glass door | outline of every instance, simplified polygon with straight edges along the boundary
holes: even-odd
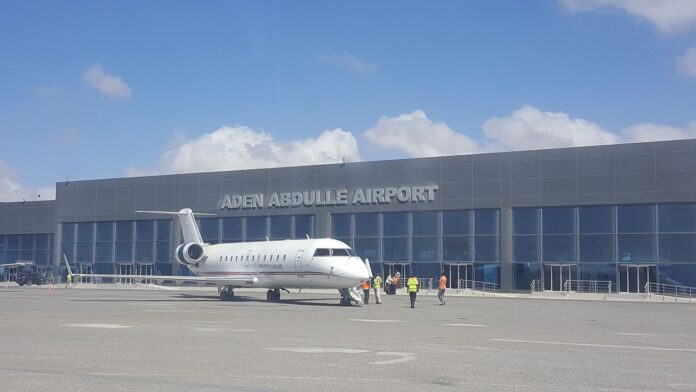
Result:
[[[467,289],[472,288],[472,281],[474,280],[473,269],[473,264],[470,263],[466,264],[444,264],[444,271],[447,278],[447,288],[454,289],[462,288]]]
[[[655,283],[657,275],[656,272],[656,265],[619,265],[619,291],[622,293],[646,293],[645,287],[647,283]]]
[[[82,274],[90,274],[94,273],[93,270],[93,264],[79,264],[79,273]],[[90,277],[81,277],[80,279],[80,283],[92,283],[92,278]]]
[[[566,281],[572,286],[572,280],[577,280],[577,264],[544,264],[544,275],[543,273],[544,287],[544,291],[564,291]]]
[[[398,282],[398,288],[404,287],[404,282],[408,279],[410,272],[410,264],[404,263],[383,263],[383,272],[382,276],[386,279],[386,277],[390,276],[394,276],[395,274],[399,277]]]
[[[134,265],[132,264],[118,264],[118,267],[119,275],[133,275],[134,273]],[[119,278],[118,280],[117,278],[117,283],[133,283],[132,279],[123,278]]]

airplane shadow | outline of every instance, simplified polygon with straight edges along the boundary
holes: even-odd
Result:
[[[206,300],[223,302],[228,303],[233,303],[237,302],[242,303],[270,303],[265,299],[240,295],[235,295],[230,301],[220,301],[218,296],[187,294],[176,294],[177,297],[193,300],[205,301]],[[285,299],[281,298],[280,302],[276,304],[285,305],[308,306],[340,306],[339,302],[339,298],[314,298],[292,299]],[[332,303],[322,302],[309,302],[312,301],[332,301]]]

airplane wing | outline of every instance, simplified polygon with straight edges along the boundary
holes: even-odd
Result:
[[[251,276],[244,277],[234,276],[179,276],[157,275],[129,275],[107,274],[78,274],[71,274],[75,277],[117,279],[125,279],[137,281],[168,281],[206,283],[212,283],[229,285],[252,286],[258,282],[258,278]]]

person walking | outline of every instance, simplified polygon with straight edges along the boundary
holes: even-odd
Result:
[[[445,299],[444,301],[446,287],[447,285],[447,278],[445,273],[443,272],[440,277],[439,279],[438,296],[437,296],[440,302],[440,305],[445,305]]]
[[[73,280],[72,274],[68,274],[67,277],[67,281],[66,288],[72,288],[72,278]]]
[[[417,278],[415,276],[411,276],[408,280],[407,283],[407,287],[410,299],[411,307],[411,308],[415,308],[416,301],[416,297],[419,287]]]
[[[391,295],[395,295],[398,287],[399,276],[397,275],[398,273],[392,276],[391,292]]]
[[[364,282],[363,281],[362,287],[364,295],[364,304],[368,304],[369,302],[370,284],[369,279]]]
[[[376,275],[373,279],[373,285],[375,296],[376,304],[380,304],[382,303],[380,293],[381,288],[382,284],[382,280],[380,275]]]
[[[385,281],[385,295],[390,295],[391,293],[391,287],[392,277],[390,273],[386,278]]]

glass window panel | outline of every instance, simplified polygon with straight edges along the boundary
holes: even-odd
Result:
[[[156,261],[165,262],[171,261],[171,256],[172,246],[170,241],[156,241]]]
[[[171,264],[165,263],[156,263],[155,266],[155,274],[160,275],[171,275],[172,271],[172,267]]]
[[[694,268],[693,264],[660,264],[658,267],[658,282],[661,283],[680,286],[692,287],[696,287],[696,268]]]
[[[571,207],[563,207],[559,208],[542,208],[543,222],[543,234],[570,234],[575,233],[575,208]]]
[[[412,214],[413,236],[435,236],[439,235],[439,212],[413,212]]]
[[[492,283],[499,284],[500,280],[500,270],[499,265],[495,264],[474,264],[474,280],[481,282]]]
[[[8,236],[0,235],[0,252],[1,252],[7,249],[7,244],[6,237]]]
[[[50,265],[50,251],[48,250],[36,250],[34,253],[34,263],[37,265]]]
[[[612,291],[616,291],[616,264],[579,264],[579,280],[606,281],[612,281]]]
[[[77,226],[77,234],[78,232],[77,240],[80,242],[94,242],[94,222],[80,222]]]
[[[292,238],[292,216],[270,216],[270,239],[288,239]]]
[[[132,248],[133,242],[117,242],[115,246],[115,261],[120,262],[129,262],[133,261]]]
[[[97,241],[114,241],[113,233],[114,231],[114,222],[97,222],[96,234],[97,236]]]
[[[355,237],[379,237],[379,213],[368,213],[366,214],[355,214]]]
[[[48,240],[48,247],[49,249],[53,249],[54,239],[54,235],[52,234],[47,234]]]
[[[600,206],[598,207],[580,207],[578,212],[579,216],[579,227],[580,233],[615,233],[615,218],[614,207],[608,206]]]
[[[443,226],[443,235],[468,235],[472,234],[471,221],[472,212],[468,210],[446,210],[442,212]]]
[[[518,262],[540,262],[540,236],[513,236],[513,261]]]
[[[22,234],[24,235],[20,235],[21,249],[26,250],[33,250],[34,248],[34,235],[30,234]]]
[[[541,263],[512,263],[512,287],[516,290],[530,290],[532,280],[541,280]]]
[[[475,235],[484,235],[488,234],[495,235],[499,234],[499,210],[495,209],[491,209],[487,210],[474,210],[474,231]]]
[[[437,280],[442,272],[441,268],[439,263],[412,263],[411,268],[413,275],[421,279],[426,279],[433,278],[433,286],[437,288]],[[428,287],[420,287],[421,292]]]
[[[440,260],[439,254],[439,250],[438,237],[412,237],[412,243],[413,261],[427,261],[431,262]]]
[[[21,250],[20,253],[20,260],[27,261],[33,261],[34,256],[33,251],[34,250]]]
[[[690,204],[665,204],[663,205],[658,205],[659,227],[659,232],[696,232],[696,205]]]
[[[619,261],[628,263],[633,262],[654,262],[656,258],[655,253],[655,236],[651,234],[618,234],[618,254],[617,256]]]
[[[116,221],[116,241],[133,241],[133,221]]]
[[[468,236],[457,236],[455,237],[443,237],[443,260],[452,262],[465,261],[472,261],[471,252],[471,243],[472,237]]]
[[[215,242],[219,242],[220,238],[220,219],[216,218],[205,218],[199,220],[199,227],[202,237],[208,242],[214,241]]]
[[[74,223],[64,223],[60,226],[62,226],[62,242],[71,242],[75,241],[75,236],[76,224]]]
[[[12,250],[19,250],[20,248],[20,236],[18,235],[9,235],[5,238],[7,238],[7,249]]]
[[[155,234],[154,230],[155,230],[155,220],[141,220],[135,222],[136,228],[136,241],[150,241],[154,240]]]
[[[101,264],[97,264],[95,265],[95,269],[96,273],[101,274],[114,274],[114,271],[115,272],[113,263],[105,263]]]
[[[408,252],[408,237],[393,237],[391,238],[383,238],[383,261],[409,261]]]
[[[94,262],[93,249],[93,242],[81,242],[77,244],[77,262]]]
[[[499,261],[499,236],[474,236],[474,261],[496,262]]]
[[[615,262],[614,252],[615,246],[614,235],[610,234],[601,235],[582,235],[579,237],[580,249],[580,253],[579,258],[580,262],[600,262],[611,263]]]
[[[7,262],[9,263],[13,263],[19,260],[20,260],[20,256],[19,251],[7,251],[6,254]],[[70,257],[69,260],[72,260]],[[73,254],[72,251],[71,254]]]
[[[331,214],[331,231],[332,237],[352,237],[352,231],[351,222],[352,214]]]
[[[344,243],[345,244],[349,247],[353,248],[353,243],[351,239],[352,238],[342,237],[338,237],[340,238],[335,238],[335,239]]]
[[[294,231],[295,238],[306,238],[308,235],[310,238],[314,238],[314,215],[298,215],[294,217],[295,230]]]
[[[172,241],[172,231],[173,221],[169,220],[158,220],[156,228],[156,239],[162,241]]]
[[[63,255],[65,255],[70,263],[75,261],[75,256],[74,243],[62,243],[61,246],[61,253],[60,258],[62,262],[63,258]],[[9,251],[8,254],[8,261],[10,260],[9,257]]]
[[[142,262],[155,261],[154,256],[154,241],[140,241],[136,242],[135,249],[136,254],[135,257],[135,261]]]
[[[356,238],[354,250],[358,256],[364,259],[366,258],[372,261],[376,261],[380,260],[379,249],[379,238]]]
[[[540,209],[536,208],[516,208],[512,210],[513,230],[513,234],[540,234]]]
[[[268,234],[267,229],[267,217],[263,216],[253,216],[246,218],[246,236],[248,241],[257,240],[264,240]]]
[[[0,251],[0,264],[3,264],[8,262],[6,253],[4,251]]]
[[[617,207],[618,223],[618,232],[623,233],[651,233],[655,231],[655,209],[653,205],[622,205]]]
[[[395,213],[394,212],[390,213],[383,213],[383,232],[385,237],[398,236],[404,236],[408,235],[408,213],[399,212]]]
[[[239,217],[231,217],[227,218],[222,218],[222,236],[223,240],[239,240],[243,239],[243,218]]]
[[[95,262],[102,263],[106,262],[110,263],[114,261],[114,243],[108,242],[97,242],[96,245],[96,251]]]
[[[50,243],[50,239],[48,234],[36,234],[35,237],[35,248],[38,249],[49,249],[51,248]]]
[[[543,261],[549,261],[566,262],[577,261],[576,253],[575,235],[545,235],[542,237],[543,245]]]
[[[659,261],[664,262],[675,262],[696,263],[696,234],[660,234],[659,239]]]

